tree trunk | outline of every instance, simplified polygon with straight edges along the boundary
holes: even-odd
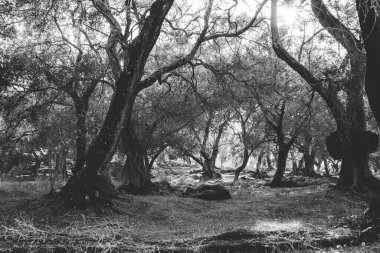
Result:
[[[67,168],[66,157],[67,153],[62,147],[56,152],[55,165],[55,171],[54,169],[55,176],[60,175],[62,176],[62,180],[63,179],[67,178]]]
[[[256,166],[256,174],[257,178],[261,178],[261,174],[260,172],[261,170],[262,160],[265,153],[264,154],[264,150],[261,150],[259,154]]]
[[[295,152],[291,152],[292,165],[292,169],[293,173],[297,175],[299,173],[297,164],[296,157],[294,153]]]
[[[313,150],[309,153],[310,152],[305,152],[303,157],[304,163],[305,161],[305,166],[303,170],[304,174],[308,176],[315,176],[316,174],[315,169],[314,171],[314,166],[316,154],[314,150]]]
[[[361,0],[356,0],[357,9],[358,13],[360,26],[361,28],[364,45],[366,52],[366,68],[365,87],[369,103],[369,104],[377,122],[378,128],[380,125],[380,72],[378,69],[380,65],[380,22],[379,5],[377,1]]]
[[[329,169],[327,159],[325,159],[323,160],[325,172],[326,177],[331,177],[330,172],[329,174]]]
[[[271,187],[277,187],[281,186],[282,181],[284,173],[286,169],[286,164],[288,153],[290,149],[290,148],[285,145],[281,144],[280,146],[279,144],[279,149],[277,161],[277,168],[273,179],[271,183],[270,184]]]
[[[337,186],[340,189],[344,189],[351,188],[359,192],[367,192],[376,191],[380,189],[380,181],[372,175],[372,173],[369,168],[368,161],[368,154],[364,155],[354,151],[355,148],[352,143],[352,139],[356,132],[347,129],[344,131],[340,131],[346,134],[340,138],[343,144],[343,154],[341,167],[338,181]]]
[[[146,152],[141,146],[134,131],[131,126],[123,131],[123,143],[127,158],[124,165],[123,170],[126,176],[126,184],[137,188],[142,189],[150,182],[149,177],[148,169],[148,165],[145,158],[146,156]]]
[[[201,163],[202,167],[202,176],[204,180],[207,180],[216,178],[220,176],[220,174],[216,173],[215,170],[215,160],[213,160],[213,158],[216,159],[216,157],[211,157],[211,158],[205,153],[201,151],[201,154],[203,158],[203,162]]]
[[[69,180],[61,192],[61,196],[68,207],[86,207],[90,205],[112,205],[111,201],[116,195],[113,185],[106,179],[104,171],[108,163],[112,158],[119,140],[122,130],[130,124],[133,106],[137,95],[143,88],[141,82],[147,60],[160,34],[162,24],[173,3],[172,0],[157,0],[152,3],[149,14],[141,24],[140,32],[127,46],[123,45],[124,61],[122,68],[120,62],[116,63],[120,69],[120,74],[115,75],[116,83],[116,88],[102,126],[98,134],[93,141],[90,146],[87,154],[85,167]],[[117,31],[115,24],[108,19],[110,26],[110,39],[115,38]],[[101,12],[107,7],[104,4],[93,1],[94,6]],[[113,66],[115,66],[115,56],[108,56]],[[116,45],[120,43],[119,36],[118,40],[110,41],[110,44]]]
[[[41,161],[37,154],[35,153],[37,152],[33,152],[33,156],[35,161],[35,163],[32,167],[32,175],[35,179],[38,175],[38,169],[39,169],[41,165]]]
[[[76,144],[76,161],[73,170],[72,169],[73,174],[75,174],[79,171],[84,168],[86,160],[86,154],[87,142],[86,137],[87,131],[86,122],[86,118],[88,107],[88,101],[84,101],[78,98],[74,100],[75,109],[76,113],[76,125],[77,129]]]
[[[62,177],[63,180],[67,178],[68,177],[67,172],[67,160],[66,162],[67,155],[67,151],[63,149],[61,154],[62,160],[62,165],[61,169]]]
[[[204,180],[214,179],[212,178],[214,178],[214,174],[215,174],[214,170],[211,166],[211,161],[207,161],[205,160],[202,167],[202,176]]]
[[[133,94],[129,88],[134,84],[135,78],[134,73],[130,72],[126,73],[122,72],[116,83],[116,88],[102,127],[99,133],[91,144],[88,151],[86,159],[86,166],[70,179],[62,190],[61,195],[67,207],[76,207],[85,208],[90,205],[110,205],[112,199],[116,196],[116,192],[113,186],[105,175],[106,166],[113,156],[119,137],[126,122],[129,121],[132,114],[132,109],[137,93]],[[132,66],[139,64],[136,61]]]
[[[215,165],[217,157],[219,153],[219,145],[221,137],[226,126],[228,122],[225,120],[219,125],[217,135],[214,141],[211,152],[211,155],[208,155],[205,150],[206,150],[206,144],[209,137],[210,128],[214,114],[211,110],[208,115],[210,115],[208,120],[207,123],[205,131],[205,136],[202,143],[200,154],[203,157],[204,161],[202,167],[203,173],[203,178],[206,180],[214,178],[218,178],[222,176],[220,174],[215,172]]]
[[[272,165],[272,163],[270,157],[270,153],[268,152],[266,156],[267,165],[267,169],[269,170],[273,170],[274,169]]]
[[[297,167],[298,165],[297,169],[299,172],[302,168],[303,170],[304,164],[304,157],[302,157],[298,162],[298,163]]]
[[[299,173],[299,171],[297,163],[294,159],[292,162],[292,170],[295,175],[298,175]]]
[[[234,182],[237,181],[238,181],[240,173],[245,169],[249,160],[249,152],[247,148],[244,148],[243,159],[241,164],[235,171]]]
[[[271,24],[272,36],[272,45],[277,56],[285,62],[302,76],[313,89],[318,92],[328,105],[337,124],[337,131],[339,134],[339,138],[343,146],[342,153],[342,165],[339,179],[337,186],[343,188],[351,187],[362,191],[373,190],[375,191],[380,189],[380,181],[368,173],[368,156],[361,156],[353,152],[351,134],[355,131],[365,130],[365,116],[364,112],[362,91],[364,78],[363,77],[363,55],[361,51],[361,44],[359,40],[355,39],[355,35],[328,11],[322,0],[312,0],[312,8],[315,15],[319,21],[337,41],[347,50],[351,65],[350,82],[346,85],[347,93],[347,104],[346,108],[337,95],[336,84],[331,80],[326,87],[307,69],[292,57],[281,44],[277,24],[277,0],[272,0]],[[380,20],[376,18],[379,8],[376,4],[372,5],[372,1],[360,0],[356,0],[359,13],[359,18],[364,40],[365,47],[367,51],[367,60],[366,87],[371,107],[378,123],[380,119],[380,92],[378,92],[380,76],[378,69],[380,61],[380,44],[378,43],[380,39]]]

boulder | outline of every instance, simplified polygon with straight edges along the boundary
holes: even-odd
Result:
[[[230,199],[231,195],[228,189],[221,185],[210,185],[204,184],[194,189],[194,193],[192,196],[196,198],[207,200],[223,200]]]

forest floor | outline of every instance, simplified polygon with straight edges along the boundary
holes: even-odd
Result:
[[[322,178],[310,178],[302,179],[306,186],[289,188],[270,188],[263,185],[270,179],[257,179],[250,177],[249,173],[242,173],[244,179],[232,185],[232,173],[224,172],[223,179],[216,182],[224,185],[231,191],[232,199],[221,201],[210,201],[178,196],[174,193],[162,196],[134,196],[122,193],[115,203],[122,213],[73,210],[62,214],[56,214],[53,203],[41,196],[49,189],[49,182],[42,181],[30,182],[0,182],[0,251],[13,252],[79,252],[83,251],[102,252],[244,252],[283,252],[380,252],[380,243],[367,243],[360,235],[359,223],[367,205],[361,198],[351,193],[338,192],[331,188],[332,179]],[[181,168],[167,172],[163,170],[156,173],[156,178],[167,179],[174,185],[199,184],[196,174],[189,174],[190,168]]]

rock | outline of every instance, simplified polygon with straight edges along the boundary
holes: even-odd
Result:
[[[220,185],[210,185],[204,184],[202,185],[201,185],[195,189],[194,190],[195,192],[192,196],[196,198],[208,200],[223,200],[230,199],[231,195],[229,191],[224,187]]]

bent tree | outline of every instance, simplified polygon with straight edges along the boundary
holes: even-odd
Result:
[[[372,191],[380,189],[380,181],[375,178],[370,171],[368,165],[368,155],[374,148],[368,136],[374,136],[365,130],[366,126],[363,102],[364,67],[364,58],[361,43],[347,27],[331,14],[327,8],[321,0],[312,0],[312,6],[314,14],[317,18],[322,26],[330,33],[332,37],[346,49],[348,58],[350,62],[350,74],[344,87],[341,87],[340,83],[333,78],[334,73],[325,73],[324,79],[319,79],[309,70],[286,51],[281,42],[279,35],[277,23],[277,0],[272,0],[271,11],[271,22],[272,46],[277,56],[284,61],[300,75],[309,85],[314,90],[322,97],[328,106],[335,121],[337,128],[337,132],[332,133],[326,141],[327,147],[334,159],[342,159],[342,164],[339,179],[337,185],[340,188],[344,188],[351,187],[363,192]],[[339,89],[346,93],[347,101],[340,100],[338,93]],[[364,146],[363,149],[354,147],[359,143]],[[359,136],[365,136],[364,140]]]
[[[378,69],[380,62],[380,2],[373,0],[357,0],[356,2],[363,41],[366,53],[366,67],[365,88],[370,106],[377,122],[378,128],[380,125],[380,73]]]

